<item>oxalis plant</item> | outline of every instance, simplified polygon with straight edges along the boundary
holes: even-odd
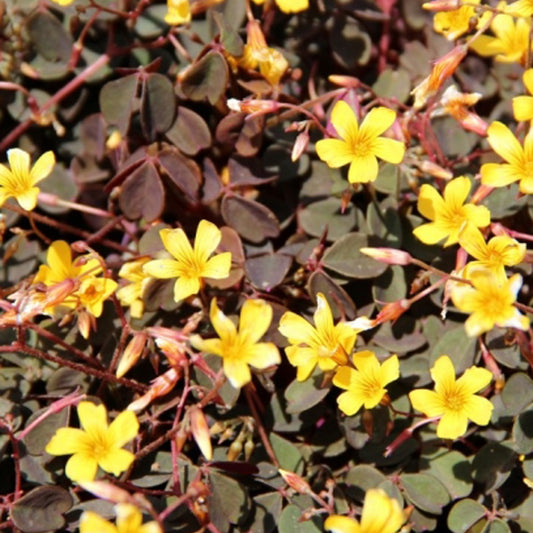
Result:
[[[532,1],[450,0],[126,0],[0,0],[0,225],[3,263],[0,293],[0,530],[27,533],[59,531],[90,533],[394,533],[398,532],[511,533],[533,532],[533,337],[531,332],[533,147]]]

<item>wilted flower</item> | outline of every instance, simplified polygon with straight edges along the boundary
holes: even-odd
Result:
[[[234,324],[219,308],[215,299],[211,301],[210,318],[213,326],[220,338],[206,340],[197,335],[191,336],[190,342],[196,349],[222,357],[224,373],[233,387],[239,388],[251,381],[251,372],[249,366],[259,369],[264,369],[280,363],[280,355],[277,347],[272,342],[258,342],[268,329],[272,319],[272,307],[263,300],[246,300],[242,306],[238,329]]]
[[[366,115],[360,127],[353,109],[345,101],[340,100],[335,105],[331,113],[331,121],[340,139],[323,139],[318,141],[315,146],[318,156],[332,168],[336,168],[349,164],[348,179],[349,183],[366,183],[376,180],[378,173],[378,158],[391,163],[397,164],[401,162],[404,156],[405,148],[404,144],[400,141],[381,136],[395,122],[396,114],[393,110],[383,107],[374,108]]]
[[[7,151],[7,155],[10,167],[10,169],[0,163],[0,208],[8,198],[14,197],[22,208],[29,211],[34,209],[37,203],[37,199],[39,192],[39,188],[34,186],[47,177],[51,172],[55,163],[55,157],[53,151],[47,151],[38,158],[34,165],[30,169],[30,155],[25,151],[18,148],[14,148]]]
[[[159,259],[150,261],[143,266],[144,272],[152,277],[163,279],[177,278],[174,287],[174,300],[178,302],[192,295],[197,294],[202,285],[204,278],[223,279],[228,277],[231,266],[231,252],[226,252],[210,257],[220,242],[221,238],[221,233],[217,226],[206,220],[201,220],[198,226],[193,249],[183,229],[162,229],[159,233],[165,248],[175,259]]]
[[[334,325],[330,306],[322,293],[317,293],[317,308],[313,317],[315,326],[295,313],[288,311],[284,313],[280,320],[279,331],[287,337],[291,346],[286,347],[285,351],[290,363],[297,368],[297,381],[303,381],[310,376],[317,364],[322,371],[334,370],[338,365],[343,365],[347,363],[355,342],[357,334],[356,330],[342,322]]]
[[[461,176],[451,181],[446,185],[443,197],[432,185],[426,184],[421,186],[417,206],[420,213],[433,222],[420,225],[413,230],[413,234],[425,244],[435,244],[447,237],[444,247],[457,243],[459,232],[465,224],[470,223],[477,227],[486,227],[490,222],[490,211],[484,206],[478,206],[464,203],[471,187],[471,182],[467,177]]]
[[[346,366],[339,367],[333,379],[333,385],[346,390],[337,399],[339,409],[349,416],[354,415],[363,405],[367,410],[376,407],[381,401],[387,392],[385,385],[399,378],[399,363],[398,358],[395,354],[380,364],[375,354],[370,351],[363,351],[354,354],[352,360],[356,369]]]
[[[117,476],[129,468],[134,459],[134,454],[121,448],[137,435],[139,427],[136,415],[130,411],[122,411],[108,427],[107,412],[105,406],[86,401],[79,403],[77,410],[78,416],[82,429],[70,428],[59,428],[44,450],[51,455],[73,455],[66,463],[65,474],[74,481],[90,481],[95,478],[98,467]]]
[[[409,392],[409,398],[414,408],[422,412],[429,417],[440,417],[437,428],[437,436],[441,438],[455,439],[463,435],[466,431],[469,419],[479,425],[485,425],[489,423],[493,408],[492,404],[488,399],[474,394],[486,387],[492,379],[492,373],[487,369],[476,367],[469,367],[460,378],[456,380],[454,367],[450,358],[446,355],[442,355],[435,363],[430,372],[435,385],[435,391],[420,389]]]

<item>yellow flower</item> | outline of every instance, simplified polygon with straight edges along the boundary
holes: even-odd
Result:
[[[533,0],[517,0],[505,8],[505,12],[511,15],[518,17],[529,17],[533,15]]]
[[[103,310],[103,303],[110,295],[114,293],[118,286],[118,285],[113,279],[98,277],[88,277],[83,279],[77,292],[75,293],[79,299],[79,304],[89,313],[95,317],[100,317]]]
[[[77,411],[79,420],[83,429],[69,428],[59,428],[44,450],[51,455],[68,455],[73,454],[66,464],[65,474],[73,481],[91,481],[95,478],[98,467],[117,476],[129,468],[134,459],[134,454],[121,448],[138,434],[139,425],[136,415],[130,411],[122,411],[108,427],[106,409],[104,405],[98,405],[85,401],[78,404]]]
[[[378,157],[388,162],[397,164],[401,162],[405,152],[403,142],[380,136],[391,127],[396,117],[396,113],[392,110],[384,107],[373,108],[364,119],[360,127],[354,112],[346,102],[341,100],[336,103],[331,114],[331,121],[337,133],[342,139],[321,139],[316,144],[316,151],[319,157],[327,163],[331,168],[337,168],[350,163],[348,177],[349,183],[363,183],[374,181],[378,174]]]
[[[167,0],[167,8],[168,10],[164,18],[165,22],[170,25],[177,25],[186,24],[191,21],[191,14],[189,0]]]
[[[515,328],[526,331],[529,327],[529,320],[527,316],[522,315],[514,305],[517,294],[522,284],[522,277],[518,273],[507,279],[505,274],[496,275],[492,270],[481,269],[466,270],[468,277],[472,284],[458,283],[451,284],[450,294],[454,305],[461,311],[471,314],[465,322],[465,328],[468,335],[474,337],[491,330],[494,326]]]
[[[291,346],[284,348],[290,363],[297,368],[297,381],[304,381],[310,376],[317,364],[322,371],[334,370],[338,365],[348,364],[348,358],[353,348],[358,331],[342,322],[334,325],[331,310],[327,301],[322,293],[317,293],[317,308],[313,317],[315,327],[303,318],[293,312],[287,311],[280,319],[279,331],[287,337]]]
[[[327,518],[324,524],[325,529],[334,533],[396,533],[401,527],[407,518],[399,503],[396,499],[390,497],[381,489],[370,489],[366,491],[360,524],[356,519],[338,515],[333,515]]]
[[[202,285],[204,278],[223,279],[228,277],[231,266],[231,252],[225,252],[209,258],[221,241],[221,233],[217,226],[206,220],[201,220],[198,226],[193,249],[182,229],[162,229],[159,233],[165,249],[176,259],[160,259],[150,261],[143,266],[143,271],[151,277],[163,279],[177,278],[174,287],[174,300],[178,302],[190,296],[198,293]]]
[[[514,116],[517,121],[524,121],[533,120],[533,96],[523,95],[512,98],[512,102],[513,112]],[[533,69],[527,69],[523,75],[523,82],[529,94],[533,95]]]
[[[497,275],[503,275],[505,266],[513,266],[522,262],[526,253],[526,245],[517,241],[506,235],[493,236],[487,243],[479,230],[470,224],[467,224],[459,234],[459,245],[466,250],[466,252],[477,260],[468,263],[466,268],[469,270],[473,268],[483,268],[491,270]]]
[[[75,1],[73,0],[50,0],[53,2],[61,6],[65,6],[69,5]]]
[[[81,516],[79,533],[164,533],[156,521],[152,521],[142,524],[142,514],[140,510],[133,505],[126,503],[120,503],[115,506],[115,510],[117,517],[116,526],[107,521],[96,513],[91,511],[85,511]]]
[[[275,0],[277,5],[280,9],[282,11],[287,14],[292,13],[300,12],[309,8],[309,0]],[[265,0],[253,0],[254,4],[260,5],[264,4]]]
[[[34,209],[37,203],[37,197],[39,193],[39,188],[34,186],[48,176],[51,172],[55,163],[55,157],[53,151],[47,151],[38,158],[34,165],[30,169],[30,155],[22,149],[14,148],[7,151],[7,155],[10,167],[10,169],[0,163],[0,208],[9,197],[14,197],[22,208],[29,211]]]
[[[380,403],[387,391],[384,387],[389,383],[399,378],[399,362],[396,354],[389,358],[381,365],[373,351],[364,351],[353,354],[353,363],[356,369],[346,366],[339,367],[333,379],[333,385],[346,390],[337,399],[338,406],[347,416],[353,416],[363,405],[367,410],[375,407]]]
[[[471,21],[476,15],[475,9],[472,4],[479,4],[479,0],[473,0],[467,5],[459,7],[458,9],[436,13],[434,17],[434,27],[435,31],[444,35],[448,40],[453,41],[471,29]]]
[[[193,347],[199,350],[217,355],[223,358],[223,367],[224,373],[233,387],[240,388],[252,380],[249,365],[257,369],[264,369],[280,363],[279,349],[271,342],[258,342],[268,329],[272,319],[272,307],[264,301],[250,299],[245,301],[241,310],[238,329],[230,319],[218,308],[216,300],[213,298],[210,309],[210,318],[213,326],[220,338],[204,340],[197,335],[191,336],[190,341]]]
[[[468,419],[479,425],[487,425],[490,421],[493,405],[488,399],[474,394],[485,388],[490,382],[492,378],[491,372],[484,368],[474,367],[468,368],[460,378],[456,380],[453,363],[447,355],[442,355],[435,363],[430,372],[435,385],[435,391],[423,389],[411,391],[408,396],[414,408],[422,412],[429,417],[440,417],[437,427],[437,436],[441,438],[455,439],[463,435],[467,431]]]
[[[143,271],[143,266],[151,259],[145,257],[130,261],[123,264],[119,271],[118,275],[122,278],[130,282],[130,283],[122,287],[117,290],[117,296],[122,306],[130,306],[130,313],[133,318],[140,318],[144,311],[143,293],[147,285],[152,278],[148,274]]]
[[[487,163],[481,166],[481,183],[493,187],[502,187],[519,180],[519,191],[525,194],[533,194],[533,128],[529,131],[525,138],[523,147],[508,127],[497,121],[490,125],[487,131],[487,140],[495,152],[507,162],[502,164],[492,163]]]
[[[516,62],[525,64],[530,46],[529,38],[530,26],[529,21],[523,18],[514,19],[510,14],[498,14],[493,18],[490,27],[495,36],[481,35],[471,41],[469,45],[475,52],[484,57],[495,56],[495,60],[499,62],[512,63]],[[506,7],[506,2],[500,2],[497,8],[501,10]]]
[[[461,176],[452,180],[446,185],[443,196],[431,185],[425,184],[421,186],[417,205],[420,213],[433,222],[420,225],[413,230],[413,234],[425,244],[435,244],[447,237],[444,247],[458,242],[459,231],[466,223],[470,223],[477,227],[486,227],[490,222],[490,211],[484,206],[477,206],[473,204],[464,204],[471,187],[471,181],[466,177]]]

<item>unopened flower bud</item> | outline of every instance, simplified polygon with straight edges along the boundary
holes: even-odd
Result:
[[[374,248],[370,247],[364,247],[360,249],[361,253],[370,257],[380,262],[388,264],[405,266],[410,264],[412,257],[408,252],[401,250],[391,248],[379,247]]]
[[[292,162],[297,161],[307,148],[310,138],[308,133],[309,132],[305,131],[300,133],[297,137],[292,149],[291,158]]]
[[[360,81],[356,78],[344,75],[328,75],[328,80],[332,83],[339,86],[349,88],[356,88],[360,85]]]
[[[448,169],[446,169],[437,164],[433,162],[428,160],[424,160],[418,164],[419,169],[424,173],[428,174],[433,177],[442,179],[449,180],[453,178],[453,172]]]
[[[79,485],[85,490],[102,499],[110,501],[116,504],[119,503],[126,503],[131,501],[131,498],[128,492],[120,488],[109,482],[96,480],[97,481],[87,481],[79,482]]]
[[[374,321],[374,324],[377,325],[385,322],[390,321],[394,322],[406,311],[410,308],[410,301],[406,299],[402,299],[395,302],[388,303],[383,307]]]
[[[84,311],[78,311],[78,320],[77,324],[81,335],[86,339],[88,339],[90,334],[92,324],[94,323],[95,326],[95,321],[93,316],[88,313]]]
[[[69,296],[78,288],[79,284],[78,280],[68,278],[47,288],[44,303],[46,307],[50,306],[54,306],[62,304],[68,296]]]
[[[206,418],[202,410],[196,406],[192,406],[189,410],[191,432],[194,439],[204,457],[209,461],[212,459],[212,447],[209,429]]]
[[[142,354],[146,345],[147,338],[148,338],[145,332],[141,332],[135,334],[126,347],[119,362],[116,372],[116,377],[123,377],[129,369],[135,364]]]
[[[227,456],[227,460],[230,461],[236,461],[242,451],[243,447],[243,443],[238,440],[234,440],[231,444],[228,449]]]
[[[278,469],[278,471],[282,477],[285,482],[293,489],[300,494],[308,494],[312,492],[310,487],[308,483],[302,478],[296,474],[292,472],[282,469]]]
[[[423,9],[434,12],[438,12],[453,11],[459,9],[461,6],[461,0],[433,0],[422,4]]]
[[[106,148],[110,150],[114,150],[115,149],[119,146],[122,141],[122,137],[121,133],[117,130],[114,130],[109,136],[106,141]]]
[[[252,439],[247,439],[244,445],[244,451],[245,461],[249,461],[252,454],[255,448],[255,445]]]
[[[263,100],[259,99],[239,100],[230,97],[227,102],[228,107],[232,110],[249,114],[260,114],[273,113],[279,110],[279,103],[274,100]]]
[[[144,395],[128,405],[127,409],[136,412],[141,411],[155,399],[161,396],[168,394],[174,387],[181,376],[181,368],[173,367],[162,375],[153,380],[151,387]]]

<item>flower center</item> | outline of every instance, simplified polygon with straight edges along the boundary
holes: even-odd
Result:
[[[451,389],[445,392],[443,400],[444,404],[446,410],[451,411],[457,413],[461,412],[464,408],[466,401],[466,396],[464,392],[460,387],[455,386]]]
[[[100,431],[91,432],[90,437],[90,441],[87,445],[86,454],[94,458],[98,462],[107,455],[112,447],[106,432]]]

